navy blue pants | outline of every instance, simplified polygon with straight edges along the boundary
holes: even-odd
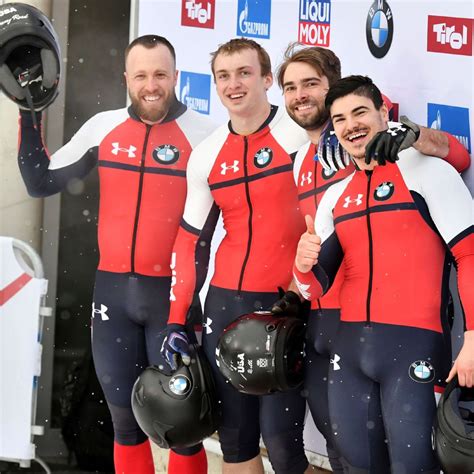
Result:
[[[243,292],[238,296],[237,291],[218,288],[211,286],[206,299],[204,314],[203,347],[213,369],[223,414],[222,422],[218,432],[225,463],[235,463],[247,461],[260,454],[259,440],[262,435],[273,468],[277,474],[302,474],[309,465],[304,452],[303,431],[306,401],[299,389],[262,396],[242,394],[226,381],[216,366],[215,351],[219,337],[226,326],[239,316],[256,310],[267,309],[278,299],[278,293],[263,293]]]
[[[369,327],[365,323],[341,322],[333,350],[329,381],[329,410],[334,439],[338,450],[348,467],[348,472],[383,474],[439,473],[439,468],[431,443],[431,429],[436,410],[435,385],[442,386],[447,375],[451,360],[450,348],[442,334],[433,331],[411,327],[372,323]],[[386,460],[383,447],[385,443],[388,447],[390,462]]]
[[[334,444],[329,416],[328,395],[328,380],[331,354],[340,321],[340,309],[321,309],[311,311],[308,320],[308,325],[306,333],[305,358],[305,392],[312,417],[319,432],[324,436],[329,460],[333,473],[343,474],[343,467],[339,459],[339,455]]]
[[[131,407],[131,394],[134,383],[143,370],[150,365],[167,366],[160,353],[169,312],[169,296],[171,279],[166,277],[154,277],[132,274],[122,274],[98,271],[94,291],[92,317],[92,346],[95,369],[110,410],[114,427],[115,442],[122,445],[139,445],[147,439],[135,420]],[[199,450],[200,446],[176,451],[181,454],[193,454]]]

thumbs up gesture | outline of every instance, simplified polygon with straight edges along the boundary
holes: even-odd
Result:
[[[310,215],[306,215],[305,218],[307,230],[301,237],[298,244],[296,257],[295,260],[295,267],[302,273],[306,273],[310,271],[313,266],[317,264],[321,245],[321,241],[320,237],[316,235],[314,223],[314,219]]]

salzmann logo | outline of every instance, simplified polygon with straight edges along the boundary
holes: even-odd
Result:
[[[433,52],[471,56],[473,51],[473,25],[474,21],[472,19],[434,16],[428,16],[428,23],[427,50]]]
[[[194,27],[214,29],[215,4],[215,0],[182,0],[181,17],[181,25]]]
[[[456,137],[460,143],[462,143],[469,153],[471,153],[470,124],[469,119],[469,109],[467,108],[444,105],[440,104],[428,103],[428,126],[433,129],[446,131]]]
[[[394,26],[393,25],[393,18],[391,10],[388,4],[385,0],[375,0],[371,6],[368,13],[366,25],[366,37],[369,49],[373,56],[377,58],[383,58],[388,52],[392,42]]]
[[[330,42],[330,24],[331,4],[331,0],[300,0],[299,9],[298,42],[313,46],[319,46],[328,47]]]
[[[238,4],[237,19],[238,17],[237,28],[237,36],[264,38],[270,38],[271,0],[239,0]]]
[[[180,99],[186,106],[203,114],[209,114],[210,110],[210,88],[211,80],[210,75],[181,71],[180,78]]]

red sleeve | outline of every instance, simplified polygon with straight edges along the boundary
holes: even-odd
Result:
[[[447,136],[449,144],[448,143],[449,149],[448,155],[443,159],[450,164],[460,173],[464,171],[469,167],[471,162],[469,153],[465,147],[452,135],[446,132],[442,132]]]
[[[460,298],[465,317],[466,330],[474,330],[474,293],[473,289],[474,275],[474,231],[472,225],[471,228],[466,230],[462,235],[454,239],[449,245],[452,253],[456,261],[458,286]]]
[[[199,236],[190,229],[183,227],[183,221],[177,235],[172,254],[171,263],[172,277],[170,295],[170,311],[168,323],[185,324],[186,316],[191,305],[196,288],[196,276],[195,257],[197,242]]]
[[[314,271],[310,271],[306,273],[300,272],[294,264],[293,269],[293,274],[294,280],[301,295],[307,300],[311,301],[318,298],[322,296],[323,292],[323,288],[313,272]]]

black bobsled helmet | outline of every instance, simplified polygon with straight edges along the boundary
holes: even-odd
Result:
[[[277,316],[268,311],[259,311],[241,316],[226,328],[220,337],[216,350],[216,363],[224,377],[240,392],[255,395],[263,395],[278,391],[284,391],[299,386],[303,380],[303,364],[305,324],[303,320],[295,317]]]
[[[460,387],[456,376],[447,386],[439,401],[433,432],[434,444],[439,461],[443,470],[447,474],[471,474],[474,470],[474,388]]]
[[[172,374],[166,373],[156,366],[149,367],[144,370],[135,383],[132,392],[132,410],[139,425],[146,435],[162,448],[181,448],[193,446],[212,434],[217,429],[220,418],[220,414],[214,382],[212,376],[210,365],[200,347],[193,345],[191,362],[189,366],[182,365]]]
[[[58,39],[50,21],[42,12],[33,6],[21,3],[8,3],[0,6],[0,88],[7,96],[22,108],[40,111],[52,103],[57,96],[61,62]]]

